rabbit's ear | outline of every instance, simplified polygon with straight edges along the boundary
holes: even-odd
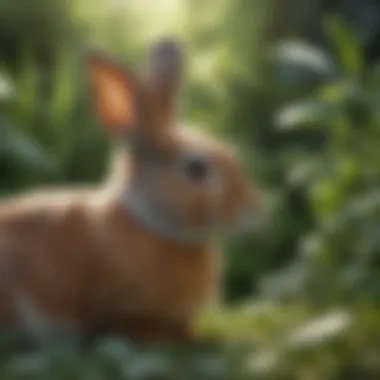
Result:
[[[127,132],[134,127],[138,116],[139,86],[133,75],[119,64],[99,53],[92,52],[87,55],[87,75],[89,80],[90,90],[90,94],[95,111],[103,125],[109,133],[117,135]]]
[[[148,78],[148,85],[151,91],[154,110],[155,127],[160,129],[170,127],[173,123],[176,111],[177,93],[180,85],[183,68],[183,59],[181,49],[177,43],[169,39],[165,39],[154,45],[151,51],[149,63]]]

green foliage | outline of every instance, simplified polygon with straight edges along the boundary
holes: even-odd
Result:
[[[175,348],[144,351],[114,339],[108,339],[85,351],[76,351],[69,347],[57,347],[45,352],[21,353],[12,349],[9,340],[0,343],[0,377],[5,380],[30,378],[161,379],[193,378],[321,379],[379,378],[380,342],[379,320],[380,282],[380,217],[379,173],[380,169],[379,130],[380,72],[378,67],[366,68],[363,50],[357,38],[339,17],[326,18],[324,28],[333,45],[332,55],[301,42],[288,41],[279,46],[266,46],[264,37],[269,8],[267,1],[214,2],[182,1],[188,7],[181,35],[191,58],[186,96],[188,116],[205,125],[218,134],[231,138],[241,150],[254,179],[263,190],[263,198],[268,204],[268,215],[259,228],[249,236],[226,247],[228,266],[225,288],[229,309],[201,317],[198,327],[202,333],[218,340],[217,347]],[[82,41],[99,43],[134,64],[151,36],[144,35],[144,20],[139,25],[132,9],[122,12],[103,3],[90,7],[85,0],[66,7],[59,24],[51,22],[52,32],[41,35],[25,29],[46,5],[42,0],[32,0],[30,17],[18,2],[0,2],[0,14],[13,21],[0,26],[0,77],[0,192],[7,194],[53,183],[97,182],[105,171],[109,149],[108,141],[96,124],[89,107],[79,47]],[[53,63],[47,68],[33,48],[36,44],[19,43],[16,57],[3,42],[16,30],[20,41],[29,36],[47,46]],[[71,39],[71,32],[61,32],[61,25],[79,33],[80,39]],[[17,60],[17,71],[9,64]],[[155,20],[145,20],[150,25]]]

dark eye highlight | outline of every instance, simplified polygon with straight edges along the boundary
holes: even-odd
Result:
[[[184,168],[184,172],[186,176],[189,180],[196,181],[200,181],[204,180],[207,176],[208,172],[208,166],[206,162],[202,159],[198,158],[189,158],[185,163]]]

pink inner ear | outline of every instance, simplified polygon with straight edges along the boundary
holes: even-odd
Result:
[[[90,68],[90,76],[92,87],[95,110],[99,116],[102,123],[109,132],[116,132],[130,128],[135,121],[136,115],[134,103],[133,88],[131,81],[122,70],[107,61],[100,59],[93,59]]]

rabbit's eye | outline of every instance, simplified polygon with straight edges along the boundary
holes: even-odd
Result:
[[[203,160],[198,158],[191,158],[193,159],[188,159],[185,164],[184,169],[185,174],[188,179],[196,181],[200,181],[204,179],[207,175],[208,171],[207,163]]]

